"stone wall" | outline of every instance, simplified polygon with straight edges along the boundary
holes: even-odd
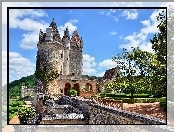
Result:
[[[147,116],[122,110],[111,107],[106,106],[98,104],[95,104],[93,101],[86,99],[71,98],[66,96],[62,96],[59,101],[59,104],[64,105],[66,104],[71,105],[76,108],[82,111],[83,114],[85,119],[88,119],[90,125],[91,124],[165,124],[167,123],[163,120],[149,116]]]
[[[43,42],[43,43],[37,45],[38,49],[37,56],[37,61],[41,61],[40,62],[41,65],[46,64],[47,64],[48,67],[52,67],[53,69],[57,70],[60,75],[61,71],[63,72],[63,66],[64,60],[61,55],[64,50],[64,46],[60,43],[47,42]]]
[[[78,84],[79,86],[79,88],[80,92],[84,90],[83,89],[87,83],[90,83],[92,86],[91,92],[92,94],[96,94],[97,93],[96,88],[96,81],[94,80],[77,80],[76,82],[72,82],[70,79],[66,79],[67,78],[63,79],[56,79],[50,82],[48,88],[48,93],[53,96],[55,94],[65,94],[65,84],[68,83],[72,86],[70,87],[73,88],[74,86],[74,84]]]
[[[32,88],[30,88],[26,86],[21,86],[21,97],[23,98],[27,96],[31,96],[34,95],[34,89]]]

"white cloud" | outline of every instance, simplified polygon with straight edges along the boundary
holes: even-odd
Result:
[[[106,60],[105,60],[101,62],[98,64],[100,67],[108,69],[113,68],[117,66],[117,63],[111,60],[112,59],[108,59]]]
[[[148,20],[143,20],[139,22],[142,23],[143,27],[141,28],[139,32],[135,32],[130,35],[125,37],[124,39],[126,43],[120,45],[119,48],[126,48],[129,52],[131,49],[131,47],[140,47],[140,49],[145,51],[154,52],[152,49],[152,45],[149,41],[151,40],[147,40],[148,35],[150,34],[154,34],[158,32],[160,30],[157,27],[157,26],[159,23],[159,21],[157,21],[156,16],[158,16],[159,12],[160,14],[162,10],[155,10],[151,15]]]
[[[73,25],[73,22],[72,24],[71,20],[67,22],[63,25],[58,27],[59,32],[61,37],[63,37],[64,33],[64,30],[68,27],[69,32],[70,36],[72,35],[75,30],[76,28],[77,30],[77,26]]]
[[[111,16],[111,14],[116,12],[116,9],[110,9],[107,13],[106,11],[106,16]]]
[[[15,18],[16,19],[12,19],[10,16],[9,23],[9,27],[12,28],[19,28],[23,30],[30,31],[36,31],[38,30],[39,32],[39,29],[44,29],[50,25],[47,23],[42,23],[38,21],[33,20],[29,18],[24,18],[23,20]],[[11,13],[13,13],[12,11]]]
[[[20,79],[20,78],[25,77],[31,75],[35,72],[35,63],[32,63],[29,59],[25,58],[21,55],[19,53],[13,52],[9,52],[9,82],[13,82],[12,81]],[[5,50],[4,53],[5,55]]]
[[[97,77],[103,77],[105,73],[106,72],[102,72],[98,74],[97,73]]]
[[[32,49],[37,48],[37,44],[39,36],[39,31],[41,28],[44,33],[46,29],[48,26],[49,28],[49,24],[44,22],[45,21],[38,21],[33,19],[33,17],[40,17],[47,16],[47,15],[44,11],[40,10],[24,9],[25,10],[20,9],[22,10],[10,10],[10,19],[9,24],[10,28],[17,28],[28,31],[26,33],[22,35],[23,39],[20,42],[20,47],[22,47],[24,49]],[[58,27],[61,38],[64,34],[64,30],[68,27],[70,35],[72,35],[72,34],[77,27],[72,24],[77,23],[78,23],[78,20],[74,19],[71,19],[71,20],[67,22],[63,25]],[[26,16],[28,17],[26,18],[22,18]]]
[[[119,48],[126,48],[129,52],[131,49],[131,47],[137,47],[140,41],[141,40],[137,39],[137,33],[134,32],[133,35],[130,35],[124,38],[124,40],[128,43],[119,45]]]
[[[35,28],[39,25],[37,23],[37,26],[29,27],[31,26],[29,21],[25,24],[27,25],[22,25],[20,21],[22,17],[25,17],[30,15],[32,19],[31,20],[36,17],[38,18],[39,17],[46,16],[46,13],[42,10],[36,10],[28,9],[30,10],[26,9],[25,10],[21,9],[20,10],[14,9],[10,9],[9,16],[10,17],[9,20],[10,28],[15,28],[20,27],[24,29],[24,30],[28,30],[28,27],[32,28],[30,30],[34,28],[32,27],[36,27]],[[6,26],[7,22],[7,7],[41,7],[41,4],[40,3],[30,2],[2,2],[2,10],[3,14],[2,25],[2,31],[4,34],[2,34],[2,46],[3,50],[6,50],[7,38],[6,34],[5,33],[7,32]]]
[[[48,15],[42,10],[28,9],[10,9],[9,14],[9,27],[12,28],[17,28],[27,31],[21,36],[23,37],[19,44],[20,44],[20,48],[21,47],[24,49],[32,49],[37,48],[37,44],[39,36],[39,30],[42,29],[44,31],[49,25],[50,24],[46,23],[43,21],[34,20],[33,18],[37,17],[43,17]]]
[[[104,14],[104,11],[103,11],[101,12],[100,13],[100,14]]]
[[[111,35],[115,35],[118,34],[114,31],[113,31],[107,34]]]
[[[119,38],[122,39],[123,37],[123,35],[120,35]]]
[[[125,17],[127,18],[125,19],[131,19],[132,20],[137,19],[138,15],[138,13],[136,9],[133,9],[129,10],[124,10],[121,15]]]
[[[70,19],[70,22],[74,23],[78,23],[78,20],[76,19]]]
[[[150,42],[145,44],[140,45],[140,49],[143,51],[153,52],[151,53],[155,52],[152,50],[152,44]]]
[[[49,26],[49,24],[43,23],[44,24],[31,20],[27,20],[30,22],[27,22],[31,24],[30,25],[34,26],[30,28],[33,30],[27,33],[23,34],[23,38],[20,43],[20,46],[25,49],[33,49],[37,47],[37,45],[36,47],[38,41],[39,35],[39,31],[41,28],[43,32],[44,31],[45,33],[45,29]],[[67,27],[68,27],[69,33],[71,36],[72,34],[73,33],[76,28],[77,30],[77,26],[73,25],[73,23],[69,22],[73,20],[71,18],[71,20],[67,22],[63,25],[58,27],[59,32],[61,37],[63,37],[64,33],[64,31],[66,28]],[[78,20],[74,19],[73,22],[78,22]],[[23,21],[21,25],[25,25],[24,23],[27,23]],[[30,26],[28,26],[27,28],[29,31],[30,27],[29,29]],[[24,27],[26,26],[22,26]]]
[[[35,69],[35,64],[30,61],[29,59],[25,58],[21,55],[19,53],[13,52],[9,52],[9,82],[13,82],[12,81],[20,79],[21,77],[25,77],[34,73]],[[7,84],[7,51],[2,51],[2,86],[6,84]]]
[[[19,19],[18,22],[19,20],[18,24],[18,28],[29,31],[27,32],[22,35],[23,38],[20,42],[20,47],[22,47],[24,49],[32,49],[37,48],[37,43],[39,39],[39,31],[41,28],[44,32],[45,30],[45,29],[50,25],[45,23],[41,23],[37,21],[36,21],[26,18],[25,19],[21,21]]]
[[[116,13],[116,9],[111,9],[108,11],[104,11],[100,12],[101,15],[105,15],[110,18],[116,21],[117,23],[119,19],[119,18],[118,14],[114,14]]]
[[[34,32],[29,32],[25,34],[21,35],[23,36],[23,38],[20,42],[20,47],[22,47],[24,49],[34,49],[38,47],[36,46],[38,41],[39,36],[38,32],[40,31],[36,32],[38,31],[32,31]]]
[[[85,54],[83,56],[83,68],[82,66],[83,70],[83,75],[95,75],[96,73],[95,67],[96,65],[95,58],[90,56],[91,55]]]
[[[3,15],[2,24],[7,24],[7,7],[41,7],[41,4],[34,2],[3,2],[2,5],[2,9]],[[24,10],[20,9],[20,10],[13,9],[13,15],[12,13],[10,17],[15,18],[24,16],[28,15],[37,16],[35,17],[40,17],[44,15],[46,15],[44,14],[46,13],[41,10],[31,10],[33,9],[28,10]]]
[[[150,20],[143,20],[145,21],[140,21],[143,25],[144,26],[150,26],[151,24],[150,25]]]
[[[111,18],[117,22],[118,22],[120,17],[126,17],[126,19],[131,19],[132,20],[137,19],[138,15],[138,13],[136,9],[131,9],[127,10],[129,9],[122,11],[122,9],[117,9],[118,11],[116,15],[115,12],[116,14],[116,10],[114,10],[104,11],[100,12],[100,14],[105,15]]]

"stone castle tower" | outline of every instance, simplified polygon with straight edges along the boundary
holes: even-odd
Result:
[[[96,93],[96,80],[89,80],[85,78],[82,78],[82,66],[83,46],[83,42],[82,37],[80,38],[77,30],[74,31],[72,36],[70,37],[68,29],[68,27],[65,29],[64,34],[62,38],[61,39],[60,34],[55,21],[53,20],[48,28],[46,28],[46,33],[42,32],[42,30],[40,30],[39,36],[39,40],[37,46],[38,50],[37,52],[36,69],[37,71],[37,68],[41,68],[45,65],[49,68],[57,71],[58,75],[57,79],[54,79],[54,81],[50,82],[47,88],[48,88],[48,93],[52,95],[55,94],[62,94],[69,95],[69,90],[71,89],[75,89],[78,91],[78,95],[80,95],[80,93],[85,87],[89,89],[90,92]]]
[[[39,41],[37,45],[38,50],[37,53],[37,61],[40,60],[40,64],[41,66],[45,64],[49,67],[51,67],[59,72],[58,74],[61,75],[69,76],[73,75],[75,78],[80,79],[82,75],[82,55],[83,43],[82,38],[79,37],[78,32],[79,31],[75,30],[71,38],[70,37],[68,29],[68,26],[64,32],[64,36],[61,38],[55,21],[53,20],[48,28],[46,28],[46,33],[43,33],[41,29],[39,35]]]

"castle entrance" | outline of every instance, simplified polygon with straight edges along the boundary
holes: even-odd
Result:
[[[66,83],[65,85],[64,94],[65,95],[69,96],[69,92],[71,88],[71,84],[70,83]]]
[[[77,96],[79,96],[80,92],[79,84],[77,82],[75,85],[74,83],[74,88],[77,92]]]
[[[86,85],[85,85],[87,89],[87,91],[91,91],[92,93],[92,85],[90,83],[86,83]]]

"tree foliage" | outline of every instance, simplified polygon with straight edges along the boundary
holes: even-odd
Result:
[[[157,62],[156,69],[155,69],[153,74],[154,74],[153,82],[157,81],[156,82],[154,86],[154,87],[157,86],[158,88],[159,93],[162,94],[166,95],[167,81],[167,30],[166,19],[166,15],[164,11],[163,10],[161,14],[160,12],[158,17],[157,15],[157,20],[161,22],[160,23],[157,27],[159,29],[159,33],[155,34],[152,40],[149,41],[152,43],[152,49],[154,49],[156,57]]]
[[[149,41],[152,43],[152,48],[154,51],[154,53],[152,53],[145,51],[140,50],[137,46],[137,48],[132,47],[132,51],[129,51],[129,52],[125,49],[123,49],[122,54],[118,54],[117,56],[113,57],[113,60],[118,63],[120,70],[121,68],[122,75],[121,79],[117,79],[106,85],[110,87],[111,88],[121,88],[125,90],[130,92],[132,98],[135,92],[143,91],[148,93],[162,96],[166,96],[166,62],[166,43],[167,39],[166,35],[167,35],[166,19],[165,15],[163,10],[163,12],[158,15],[160,16],[157,16],[157,20],[161,22],[160,23],[157,27],[159,29],[159,33],[155,34],[152,40]]]
[[[9,93],[10,97],[16,97],[21,95],[21,86],[28,86],[30,88],[34,88],[35,82],[35,74],[25,77],[22,77],[21,79],[13,81],[14,82],[9,83]]]

